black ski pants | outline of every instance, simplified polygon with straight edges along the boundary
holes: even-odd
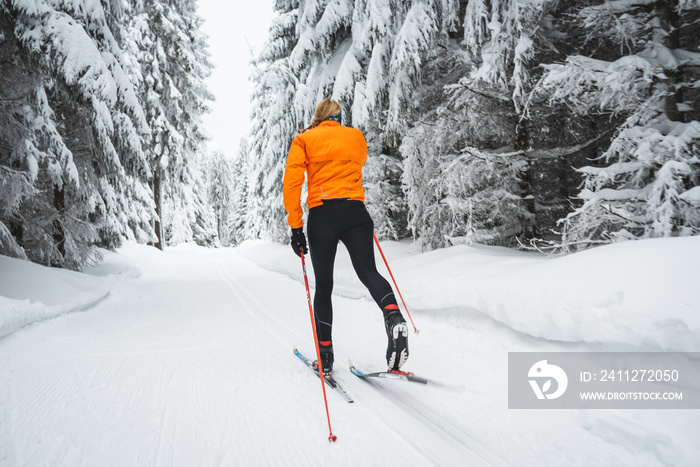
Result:
[[[396,307],[397,303],[391,286],[377,270],[375,261],[373,239],[374,224],[363,202],[354,200],[335,199],[325,200],[322,205],[309,209],[308,232],[309,246],[316,282],[314,305],[318,338],[320,342],[331,341],[333,315],[331,298],[333,287],[333,269],[338,243],[342,241],[349,253],[353,267],[360,281],[366,286],[377,305],[383,309],[390,305]]]

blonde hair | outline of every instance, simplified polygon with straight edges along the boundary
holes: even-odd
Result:
[[[314,115],[314,119],[312,123],[307,127],[303,129],[300,129],[300,133],[307,131],[318,126],[321,122],[325,120],[329,117],[337,114],[342,110],[340,105],[337,101],[325,98],[318,104],[315,110]]]

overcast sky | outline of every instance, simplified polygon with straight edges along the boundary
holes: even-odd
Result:
[[[216,101],[210,104],[212,112],[204,116],[205,128],[212,139],[208,145],[210,151],[221,151],[230,157],[235,155],[241,138],[248,133],[250,107],[249,100],[253,85],[248,80],[250,69],[251,52],[258,53],[267,37],[269,26],[273,16],[272,0],[258,0],[251,2],[227,2],[219,0],[199,0],[199,13],[204,19],[203,31],[209,36],[211,59],[216,67],[207,82],[209,89],[216,96]]]

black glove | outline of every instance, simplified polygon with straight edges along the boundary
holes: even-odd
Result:
[[[305,237],[302,226],[301,228],[292,229],[291,240],[291,245],[293,250],[297,256],[301,257],[301,251],[305,254],[308,253],[306,237]]]

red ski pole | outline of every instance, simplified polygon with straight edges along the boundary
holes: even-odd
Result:
[[[309,285],[305,263],[304,253],[300,251],[301,262],[307,295],[307,299],[310,313],[311,322],[318,363],[319,361],[319,374],[321,381],[322,390],[329,429],[329,442],[335,442],[337,438],[332,432],[331,422],[330,417],[325,386],[325,381],[323,375],[323,370],[317,333],[312,305]]]
[[[415,325],[410,313],[402,296],[395,279],[392,273],[388,263],[379,243],[378,238],[377,240],[376,234],[373,234],[374,239],[376,244],[383,259],[394,284],[408,316],[411,323],[414,328],[414,332],[418,335],[419,331]]]

